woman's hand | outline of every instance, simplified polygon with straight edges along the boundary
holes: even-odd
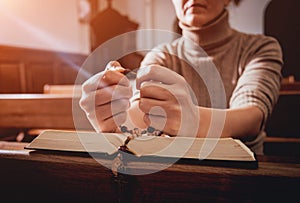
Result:
[[[85,111],[88,118],[94,128],[98,132],[115,132],[118,130],[118,126],[125,122],[127,115],[127,110],[130,106],[129,100],[132,96],[132,89],[130,85],[130,81],[121,73],[125,71],[118,62],[114,61],[108,63],[105,70],[93,76],[84,83],[82,87],[82,96],[80,100],[80,104],[81,108]]]
[[[182,136],[194,136],[198,133],[199,119],[199,114],[198,107],[193,102],[191,95],[191,89],[183,77],[171,70],[158,65],[150,65],[152,66],[143,67],[138,71],[136,83],[137,87],[140,91],[139,107],[141,111],[145,113],[144,120],[146,124],[164,132],[166,134],[173,136],[181,135]]]

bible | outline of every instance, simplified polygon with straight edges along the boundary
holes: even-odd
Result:
[[[30,143],[25,147],[26,149],[39,150],[46,150],[72,152],[84,152],[105,154],[111,156],[117,153],[121,149],[123,152],[125,144],[127,152],[133,155],[139,159],[151,158],[166,159],[172,159],[185,160],[185,163],[194,162],[200,163],[200,161],[213,161],[227,163],[234,163],[245,164],[252,168],[257,166],[257,162],[254,153],[243,143],[240,140],[231,138],[204,138],[182,137],[143,136],[128,140],[128,134],[124,133],[107,133],[85,132],[50,130],[46,130],[41,133]]]

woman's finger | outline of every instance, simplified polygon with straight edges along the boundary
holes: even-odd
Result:
[[[163,116],[171,115],[174,116],[181,116],[176,114],[178,113],[176,112],[180,112],[180,106],[175,103],[173,103],[166,101],[161,101],[153,99],[147,98],[141,98],[139,101],[139,106],[140,110],[144,112],[146,114],[156,115]]]
[[[100,105],[111,102],[112,101],[121,99],[125,99],[129,100],[132,96],[132,91],[131,87],[127,87],[118,85],[112,85],[114,86],[110,86],[100,89],[98,89],[94,95],[95,97],[95,105]]]
[[[118,114],[108,118],[104,120],[100,120],[102,121],[97,123],[99,123],[100,131],[103,132],[116,132],[116,131],[118,128],[118,126],[122,125],[126,120],[127,115],[126,112],[122,112]]]
[[[128,78],[122,73],[118,71],[110,70],[109,70],[105,72],[102,77],[99,81],[97,85],[97,89],[100,89],[108,86],[115,85],[128,86],[126,87],[130,86],[130,82]]]
[[[175,96],[176,97],[173,93],[172,95],[172,91],[175,92],[171,89],[173,88],[172,85],[168,85],[155,82],[151,81],[147,82],[145,82],[143,83],[141,88],[140,89],[140,98],[151,98],[164,101],[167,100],[174,100]]]
[[[98,120],[105,120],[122,112],[124,112],[130,107],[130,103],[129,100],[125,99],[119,99],[121,100],[116,100],[110,103],[104,104],[96,107],[95,109]]]
[[[136,84],[136,88],[139,90],[143,82],[148,81],[153,81],[160,82],[164,84],[169,84],[167,85],[175,84],[181,81],[184,81],[184,78],[180,75],[173,71],[165,67],[158,65],[151,65],[149,66],[140,68],[137,73]]]

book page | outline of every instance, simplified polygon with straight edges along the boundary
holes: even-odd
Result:
[[[126,136],[122,134],[112,133],[107,133],[85,132],[66,131],[54,130],[45,130],[29,144],[24,148],[29,149],[35,149],[56,150],[60,151],[81,152],[92,152],[112,154],[117,151],[118,147],[124,143]]]
[[[248,147],[244,145],[241,141],[230,138],[221,138],[217,139],[211,138],[201,138],[179,137],[141,137],[130,141],[128,145],[129,149],[131,150],[139,156],[156,156],[163,157],[182,158],[199,159],[222,160],[250,161],[255,161],[254,155]]]
[[[254,155],[249,148],[240,141],[230,138],[201,138],[179,137],[140,136],[135,138],[128,143],[127,147],[138,156],[154,156],[174,158],[202,159],[219,160],[252,161],[256,161]],[[127,137],[125,134],[113,133],[80,132],[73,131],[45,130],[29,144],[24,148],[29,149],[39,149],[63,151],[78,152],[91,152],[113,154],[118,150],[119,146],[123,145]]]

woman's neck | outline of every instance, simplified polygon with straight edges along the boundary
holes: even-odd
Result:
[[[232,31],[228,21],[229,15],[227,10],[224,10],[220,16],[206,25],[200,28],[196,27],[191,27],[179,22],[179,26],[181,27],[183,36],[193,41],[199,45],[203,47],[222,41],[231,35]]]

